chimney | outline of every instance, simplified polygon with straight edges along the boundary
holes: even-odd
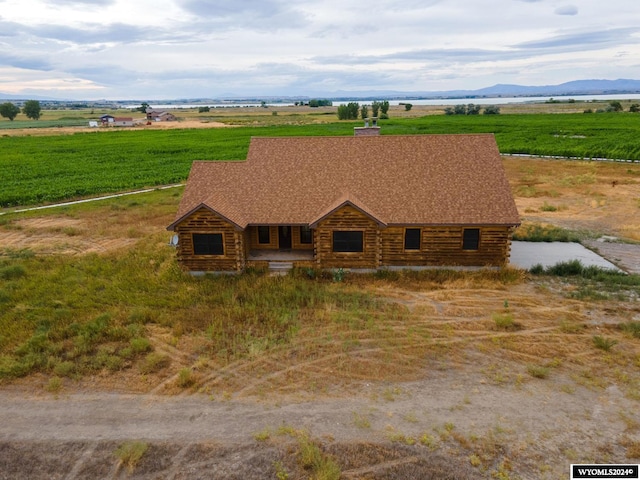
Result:
[[[377,116],[372,118],[366,118],[365,120],[364,127],[354,127],[354,136],[375,136],[380,135],[380,128],[377,124]]]

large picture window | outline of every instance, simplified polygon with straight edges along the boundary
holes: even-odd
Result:
[[[270,244],[270,227],[268,226],[259,226],[258,229],[258,243],[261,244]]]
[[[417,228],[405,228],[404,250],[420,250],[421,236],[421,229]]]
[[[479,250],[480,233],[480,229],[476,228],[469,228],[463,230],[463,244],[462,246],[463,250]]]
[[[194,255],[224,255],[223,234],[219,233],[213,234],[192,234],[193,244]]]
[[[303,244],[311,244],[312,242],[312,233],[311,229],[307,226],[301,226],[300,229],[300,243]]]
[[[333,252],[363,252],[363,231],[333,231]]]

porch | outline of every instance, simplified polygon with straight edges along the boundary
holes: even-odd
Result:
[[[246,265],[258,268],[267,268],[272,274],[279,275],[284,275],[294,267],[313,267],[313,250],[293,250],[289,249],[277,250],[268,250],[250,250]]]
[[[278,262],[290,262],[305,261],[309,262],[313,261],[313,250],[281,249],[282,250],[252,249],[249,253],[247,260],[250,262],[255,261]]]

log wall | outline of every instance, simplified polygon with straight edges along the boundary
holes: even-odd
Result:
[[[294,226],[292,232],[292,249],[301,250],[313,250],[314,247],[313,242],[313,230],[312,233],[312,243],[308,244],[304,244],[300,242],[301,234],[301,227],[298,226]]]
[[[319,268],[378,268],[382,266],[503,266],[509,257],[513,228],[500,226],[480,226],[479,250],[462,250],[463,226],[430,226],[421,228],[420,250],[404,250],[404,240],[405,228],[396,226],[380,228],[375,221],[351,206],[347,205],[319,223],[313,234],[313,244],[300,244],[300,227],[292,227],[292,249],[314,249],[314,265]],[[278,226],[270,227],[270,244],[258,244],[258,227],[251,227],[245,232],[239,231],[221,217],[204,208],[197,211],[174,228],[180,239],[177,250],[178,260],[183,267],[192,271],[242,271],[245,267],[249,249],[278,249]],[[193,233],[219,233],[223,234],[224,255],[194,255],[192,237]],[[363,231],[364,252],[333,252],[333,231]]]
[[[341,208],[319,223],[314,231],[314,242],[315,246],[314,257],[319,268],[376,268],[380,266],[380,248],[381,236],[377,223],[353,207],[348,205]],[[363,252],[333,252],[333,231],[363,231]]]
[[[227,222],[221,217],[202,207],[176,226],[175,230],[179,237],[177,256],[179,263],[185,268],[191,271],[238,271],[243,269],[245,265],[245,258],[244,233],[236,230],[233,225]],[[223,237],[224,255],[194,255],[193,250],[192,233],[210,234],[221,233]]]
[[[510,250],[512,228],[503,226],[488,226],[474,227],[480,229],[480,240],[478,250],[462,250],[462,239],[464,227],[458,226],[421,227],[421,250],[404,250],[404,227],[389,227],[382,231],[382,266],[500,266],[506,263]]]
[[[251,226],[247,228],[250,244],[250,249],[255,249],[274,250],[278,249],[278,226],[269,226],[270,234],[269,243],[259,243],[258,228],[257,226]]]

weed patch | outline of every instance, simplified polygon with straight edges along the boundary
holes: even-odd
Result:
[[[154,373],[166,368],[170,365],[171,361],[169,357],[155,352],[152,352],[145,356],[145,357],[139,365],[139,369],[142,374],[147,374]]]
[[[513,314],[509,313],[494,313],[492,316],[495,326],[497,330],[509,331],[513,331],[521,329],[522,325],[514,320]]]
[[[548,377],[550,369],[547,367],[539,365],[528,365],[527,367],[527,371],[532,377],[540,379],[544,379]]]
[[[628,321],[630,322],[623,323],[619,325],[619,328],[623,331],[627,333],[636,338],[640,338],[640,321]]]
[[[133,472],[136,466],[148,449],[148,445],[146,442],[136,441],[129,442],[126,442],[119,446],[114,453],[114,454],[122,466],[126,466],[130,472]]]
[[[546,275],[569,278],[578,288],[571,292],[570,296],[582,300],[606,300],[613,297],[620,300],[624,300],[628,297],[640,295],[640,275],[634,274],[627,274],[614,270],[593,266],[585,266],[578,260],[564,261],[545,268],[540,265],[536,265],[529,270],[532,275]]]
[[[536,242],[579,242],[586,236],[582,234],[551,225],[532,224],[528,223],[521,226],[513,233],[513,240]],[[540,210],[547,211],[556,211],[558,208],[545,204]]]
[[[601,336],[602,335],[596,335],[592,337],[593,344],[597,348],[608,352],[618,343],[617,340]]]

